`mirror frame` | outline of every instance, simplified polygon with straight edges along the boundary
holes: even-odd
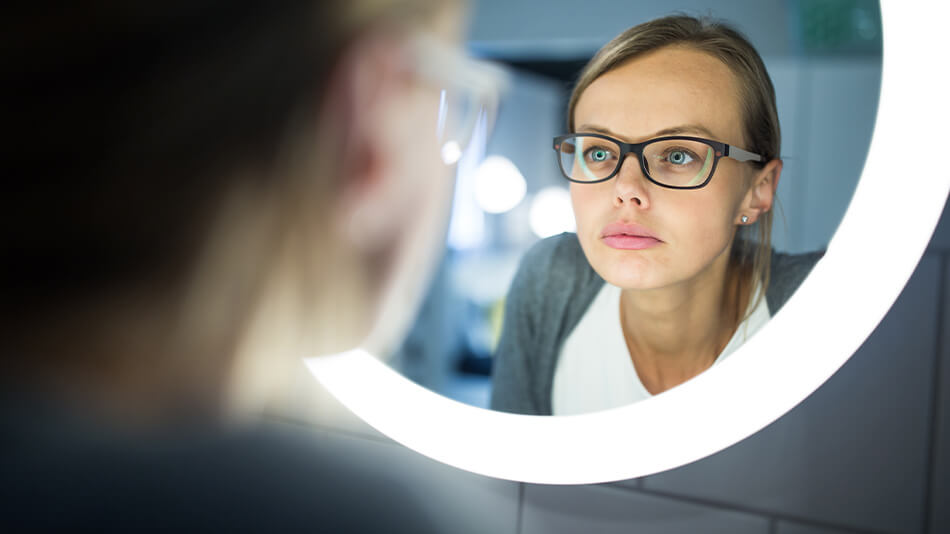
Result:
[[[905,286],[927,246],[950,191],[950,168],[936,176],[924,159],[903,161],[895,155],[916,153],[919,139],[942,136],[941,128],[950,122],[950,106],[940,104],[950,92],[950,84],[940,71],[929,66],[933,55],[922,51],[941,49],[950,4],[926,4],[927,17],[920,17],[921,5],[882,0],[883,60],[879,108],[867,160],[850,205],[825,254],[801,286],[770,322],[727,360],[672,390],[638,403],[601,412],[575,416],[531,416],[502,413],[461,404],[418,386],[363,350],[305,359],[310,372],[342,403],[377,430],[417,452],[457,468],[497,478],[542,484],[584,484],[609,482],[649,475],[689,463],[724,449],[762,429],[801,402],[843,365],[877,326]]]

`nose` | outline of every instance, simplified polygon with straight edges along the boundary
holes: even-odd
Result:
[[[614,204],[617,208],[627,204],[644,209],[649,207],[648,187],[650,183],[644,175],[636,154],[627,154],[614,181],[615,196]]]

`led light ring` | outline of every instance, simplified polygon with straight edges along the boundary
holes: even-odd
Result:
[[[918,54],[918,50],[940,50],[950,6],[944,3],[926,3],[926,17],[920,17],[921,6],[888,0],[881,6],[886,33],[881,94],[876,126],[864,172],[845,216],[824,257],[782,310],[755,336],[727,360],[681,386],[640,403],[598,413],[566,417],[520,416],[489,411],[457,403],[417,386],[371,356],[359,351],[306,361],[314,375],[353,412],[390,438],[434,459],[473,472],[504,479],[553,484],[597,483],[648,475],[694,461],[736,443],[780,417],[814,391],[848,359],[881,320],[906,283],[924,251],[950,191],[950,172],[936,173],[926,158],[906,158],[920,150],[917,139],[943,137],[942,127],[950,121],[947,107],[937,107],[950,91],[941,69],[933,68],[931,54]]]

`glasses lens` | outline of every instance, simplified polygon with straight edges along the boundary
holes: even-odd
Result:
[[[507,85],[508,77],[505,71],[496,66],[467,57],[455,48],[434,37],[422,34],[415,37],[415,52],[418,57],[414,58],[413,67],[419,74],[440,89],[434,129],[441,146],[443,160],[448,164],[456,163],[478,129],[487,136],[493,125],[500,95]]]
[[[664,140],[651,143],[644,148],[643,158],[649,175],[656,182],[675,187],[692,187],[702,185],[709,177],[715,160],[713,148],[705,143],[694,141],[675,139],[677,140]]]
[[[463,151],[467,146],[482,108],[475,99],[461,91],[446,89],[442,89],[440,93],[436,123],[436,134],[441,146],[443,161],[448,164],[454,164],[461,156]]]
[[[565,177],[575,181],[595,181],[605,179],[613,173],[617,165],[620,149],[616,143],[596,137],[582,136],[573,136],[565,139],[560,142],[557,148],[560,167]]]

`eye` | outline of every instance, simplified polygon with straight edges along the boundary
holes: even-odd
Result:
[[[586,159],[592,162],[597,163],[608,161],[612,157],[611,153],[608,149],[601,147],[593,147],[585,151],[585,155]]]
[[[696,160],[695,159],[690,151],[682,149],[673,149],[668,152],[666,156],[666,160],[673,165],[686,165]]]

